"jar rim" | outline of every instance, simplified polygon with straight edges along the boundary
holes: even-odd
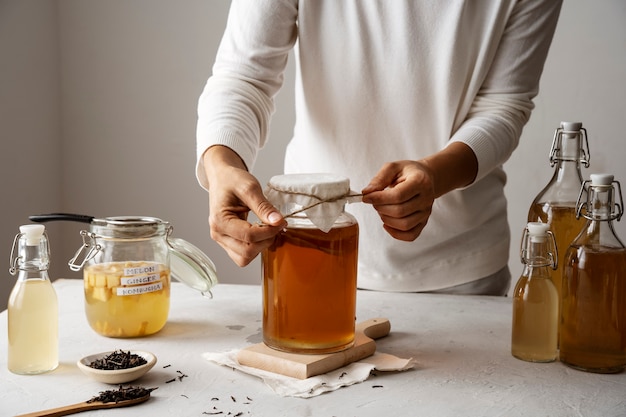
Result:
[[[114,216],[103,218],[94,218],[90,225],[91,231],[98,236],[116,238],[146,238],[164,235],[170,226],[168,222],[155,217],[143,216]]]

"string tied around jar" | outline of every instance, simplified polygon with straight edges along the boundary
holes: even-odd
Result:
[[[348,178],[334,174],[320,173],[318,174],[289,174],[275,176],[271,178],[265,191],[266,198],[276,207],[280,210],[284,218],[292,217],[303,212],[315,226],[324,232],[328,232],[343,211],[346,203],[361,202],[362,195],[350,190],[350,182]]]

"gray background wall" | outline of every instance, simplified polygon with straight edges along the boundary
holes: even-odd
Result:
[[[174,224],[174,233],[203,249],[216,262],[221,282],[255,284],[260,282],[260,262],[238,269],[208,236],[208,195],[197,185],[194,177],[196,101],[209,74],[225,22],[230,1],[220,0],[47,0],[0,0],[0,191],[3,198],[0,237],[0,309],[4,308],[15,279],[8,274],[10,248],[19,225],[27,222],[30,214],[63,211],[102,216],[136,214],[160,217]],[[521,270],[517,253],[529,203],[552,175],[547,158],[553,132],[561,120],[582,121],[589,132],[592,166],[583,173],[609,171],[626,184],[624,127],[626,87],[626,3],[621,0],[588,1],[566,0],[545,70],[535,112],[523,135],[520,146],[506,166],[508,177],[509,220],[513,235],[510,264],[515,281]],[[263,183],[282,170],[283,147],[290,137],[294,117],[292,93],[293,67],[290,63],[285,86],[277,98],[277,112],[271,128],[271,142],[262,153],[254,171]],[[81,277],[67,268],[67,261],[80,245],[81,224],[48,224],[52,250],[52,277]],[[618,233],[626,240],[625,221],[618,223]]]

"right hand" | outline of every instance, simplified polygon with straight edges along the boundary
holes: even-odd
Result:
[[[203,157],[205,170],[209,184],[209,223],[211,236],[227,253],[232,260],[239,266],[246,266],[262,251],[272,244],[276,235],[287,226],[287,222],[280,213],[264,196],[261,185],[256,178],[247,171],[245,165],[236,153],[227,147],[219,146],[213,146],[206,151]],[[262,224],[251,224],[246,220],[250,211],[254,212]]]

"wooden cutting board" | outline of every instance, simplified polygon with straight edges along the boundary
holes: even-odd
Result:
[[[357,324],[355,331],[355,342],[352,347],[340,352],[327,354],[300,354],[284,352],[270,348],[262,343],[256,344],[241,350],[237,355],[238,362],[242,365],[264,370],[300,379],[305,379],[309,377],[326,373],[335,370],[344,366],[372,355],[376,350],[376,344],[374,340],[388,335],[391,327],[389,320],[385,318],[374,318]]]

